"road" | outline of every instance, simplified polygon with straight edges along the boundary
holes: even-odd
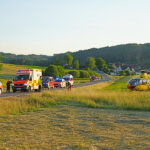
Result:
[[[88,86],[100,83],[105,82],[107,82],[111,80],[111,77],[110,79],[107,75],[104,80],[102,80],[91,82],[81,84],[75,85],[74,84],[73,88],[84,87],[84,86]],[[0,97],[22,97],[30,95],[32,92],[31,93],[25,92],[18,92],[14,93],[10,92],[12,93],[2,93],[2,95]],[[52,89],[55,90],[64,90],[66,89],[54,88],[56,89]]]

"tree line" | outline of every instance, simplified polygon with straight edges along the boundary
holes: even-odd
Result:
[[[150,64],[149,57],[150,59],[150,44],[148,43],[144,44],[128,44],[113,46],[109,47],[97,48],[93,48],[85,50],[80,50],[76,52],[68,52],[68,54],[72,55],[74,59],[73,58],[73,63],[74,65],[74,61],[78,60],[80,63],[80,67],[82,66],[83,68],[86,64],[86,62],[87,58],[92,57],[96,59],[97,59],[100,57],[104,59],[105,60],[107,64],[112,63],[118,63],[131,64],[135,64],[145,68],[149,68]],[[65,64],[64,59],[64,55],[65,57],[66,53],[58,54],[54,54],[54,56],[38,55],[18,55],[7,53],[0,53],[2,56],[2,61],[5,63],[16,64],[27,65],[48,66],[49,64],[53,64],[55,59],[56,62],[55,63],[58,64],[63,65]],[[59,57],[59,61],[55,58]],[[78,62],[75,63],[78,64]]]
[[[105,73],[109,73],[110,69],[109,68],[106,64],[105,60],[104,60],[101,58],[99,58],[95,60],[95,58],[91,57],[87,58],[86,62],[86,66],[85,70],[79,70],[80,66],[79,60],[75,60],[73,64],[73,56],[69,54],[67,54],[64,56],[64,60],[65,64],[69,65],[71,70],[63,70],[65,69],[61,66],[60,65],[60,61],[58,56],[56,56],[54,60],[53,65],[49,65],[46,69],[44,73],[44,75],[49,76],[49,75],[55,77],[62,77],[66,74],[71,74],[76,78],[89,78],[91,76],[95,76],[99,77],[99,74],[92,70],[93,68],[97,67],[100,71],[104,71]],[[73,68],[75,70],[72,70],[72,66]]]

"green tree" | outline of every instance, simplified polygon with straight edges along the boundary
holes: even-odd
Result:
[[[53,65],[49,65],[46,69],[44,73],[44,75],[49,76],[50,76],[54,77],[59,76],[59,72],[57,66]]]
[[[108,74],[110,73],[110,70],[106,64],[103,69],[103,73],[104,72]]]
[[[131,74],[129,70],[125,70],[125,75],[128,76]]]
[[[91,57],[88,57],[86,61],[86,68],[88,69],[92,69],[96,66],[95,63],[95,58]]]
[[[103,70],[106,65],[106,63],[104,59],[100,57],[97,59],[96,60],[96,64],[97,68],[101,71],[103,71]]]
[[[73,65],[74,70],[75,69],[79,69],[79,60],[76,60]]]
[[[72,65],[73,57],[72,55],[68,54],[67,53],[64,57],[64,59],[65,63],[71,66]]]
[[[63,77],[65,75],[65,71],[63,67],[61,66],[57,66],[58,71],[59,73],[59,77]]]
[[[100,76],[97,72],[90,70],[87,72],[91,75],[89,76],[93,76],[100,77]]]
[[[80,78],[89,78],[90,76],[91,75],[87,72],[89,71],[81,70],[80,73]]]
[[[125,76],[126,75],[125,70],[123,70],[119,72],[120,77],[121,76]]]
[[[78,70],[73,70],[67,73],[71,74],[74,78],[79,78],[80,76],[80,71]]]
[[[54,65],[60,65],[59,57],[57,55],[54,60]]]

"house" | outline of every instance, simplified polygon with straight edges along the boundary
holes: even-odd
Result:
[[[132,73],[136,73],[137,68],[139,68],[139,66],[135,65],[128,65],[121,63],[113,63],[112,65],[113,69],[111,69],[110,74],[113,75],[119,75],[119,72],[123,70],[128,70]],[[137,74],[139,74],[139,70],[138,69]]]

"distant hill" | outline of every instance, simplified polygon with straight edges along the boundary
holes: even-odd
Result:
[[[79,59],[81,65],[85,65],[86,58],[90,57],[94,57],[96,58],[101,57],[106,60],[107,63],[116,63],[135,64],[144,67],[150,67],[150,43],[145,43],[147,44],[128,44],[113,46],[109,47],[97,48],[93,48],[85,50],[80,50],[76,52],[67,52],[70,53],[74,58],[74,60]],[[58,56],[60,58],[62,65],[63,63],[63,58],[66,53],[56,54],[53,55],[55,56],[37,55],[20,55],[1,53],[2,55],[2,61],[6,63],[10,63],[17,64],[20,62],[19,64],[30,65],[46,66],[52,63],[55,57],[56,56]]]

